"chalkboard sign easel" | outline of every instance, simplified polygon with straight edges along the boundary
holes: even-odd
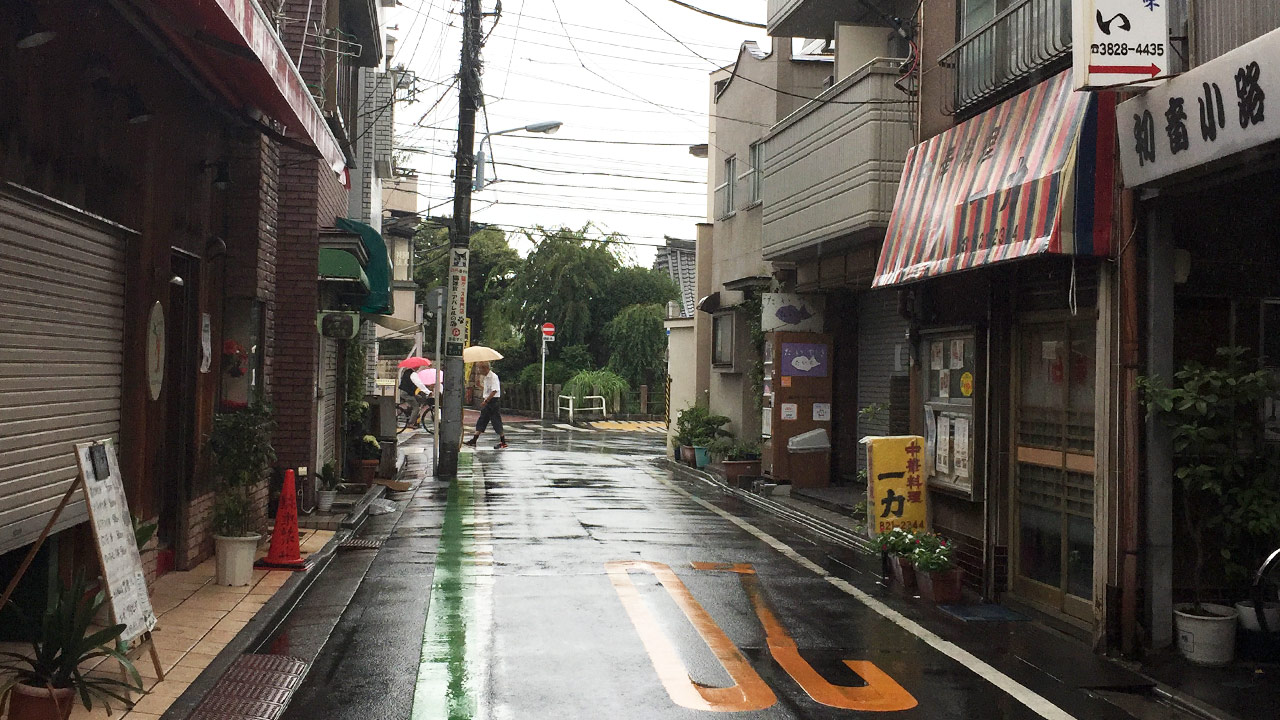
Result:
[[[126,625],[119,639],[125,644],[141,637],[140,647],[147,646],[158,679],[163,680],[165,676],[151,633],[158,622],[151,605],[122,482],[114,443],[110,439],[97,442],[76,444],[79,472],[0,598],[0,608],[6,603],[62,512],[78,489],[84,490],[100,566],[113,622]]]

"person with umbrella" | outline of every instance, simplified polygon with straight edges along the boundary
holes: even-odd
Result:
[[[482,395],[482,406],[473,437],[465,443],[469,446],[475,447],[479,437],[491,422],[499,437],[499,442],[495,449],[503,449],[508,447],[500,414],[501,385],[497,372],[492,370],[487,360],[483,360],[477,363],[477,371],[484,375]],[[495,351],[491,352],[501,358]],[[464,350],[464,361],[467,356]]]

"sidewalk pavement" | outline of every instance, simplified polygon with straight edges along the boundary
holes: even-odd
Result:
[[[151,589],[151,601],[159,622],[152,634],[166,677],[161,682],[146,651],[129,653],[147,689],[133,708],[122,714],[118,703],[113,704],[115,714],[111,715],[95,700],[93,711],[86,711],[78,701],[70,717],[74,720],[121,718],[128,720],[157,720],[204,670],[218,654],[280,589],[292,573],[254,569],[250,584],[243,587],[227,587],[214,584],[215,560],[211,558],[190,571],[170,572],[157,579]],[[334,534],[327,531],[301,531],[300,536],[301,553],[305,556],[319,550]],[[0,643],[0,651],[26,652],[31,648],[28,643]],[[113,663],[107,663],[102,670],[115,676],[118,672]],[[259,549],[259,556],[266,555],[266,544]]]
[[[957,617],[935,607],[932,619],[951,630],[943,636],[977,655],[1014,652],[1020,647],[1032,650],[1019,658],[1041,671],[1105,699],[1137,718],[1155,720],[1178,718],[1207,718],[1213,720],[1248,720],[1276,716],[1280,701],[1280,665],[1237,662],[1228,668],[1205,668],[1192,665],[1170,650],[1149,656],[1141,663],[1116,660],[1096,654],[1083,643],[1054,631],[1033,618],[996,622]],[[799,488],[781,485],[765,497],[726,485],[713,466],[699,472],[666,458],[664,463],[722,486],[724,492],[789,521],[798,523],[830,539],[867,552],[876,553],[861,524],[863,496],[857,487]],[[896,588],[892,597],[916,605],[920,601]],[[976,605],[976,609],[1000,611],[1000,606]],[[1052,656],[1043,651],[1047,646],[1056,649]]]

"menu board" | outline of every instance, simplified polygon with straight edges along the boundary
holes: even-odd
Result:
[[[109,439],[101,442],[76,444],[77,453],[84,484],[91,523],[106,582],[106,592],[114,621],[126,625],[120,639],[126,643],[156,627],[157,620],[152,608],[121,477],[115,444]]]

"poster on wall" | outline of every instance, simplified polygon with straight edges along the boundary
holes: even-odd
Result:
[[[951,417],[942,413],[937,420],[937,438],[935,454],[935,469],[938,474],[951,474]]]
[[[951,398],[950,387],[951,371],[945,369],[940,371],[939,372],[939,390],[938,394],[940,398]]]
[[[944,346],[941,341],[931,343],[930,350],[930,370],[937,371],[944,369]]]
[[[792,420],[796,420],[798,415],[798,407],[796,403],[781,403],[780,408],[780,419],[785,421]]]
[[[925,406],[925,412],[926,432],[925,455],[924,466],[929,473],[929,469],[934,467],[934,462],[936,451],[937,427],[937,418],[936,413],[933,407]]]
[[[812,407],[812,419],[816,422],[829,422],[831,419],[831,403],[814,403]]]
[[[763,332],[781,331],[822,332],[824,321],[825,297],[820,295],[803,295],[791,293],[762,293],[762,305],[761,328]]]
[[[952,452],[953,460],[953,471],[956,476],[966,478],[970,476],[969,431],[969,419],[964,417],[954,417],[951,424],[954,439]]]
[[[824,377],[828,376],[827,345],[823,343],[781,343],[781,368],[783,376]]]
[[[952,339],[950,342],[950,359],[949,368],[954,370],[964,368],[964,357],[965,343],[964,339]]]

